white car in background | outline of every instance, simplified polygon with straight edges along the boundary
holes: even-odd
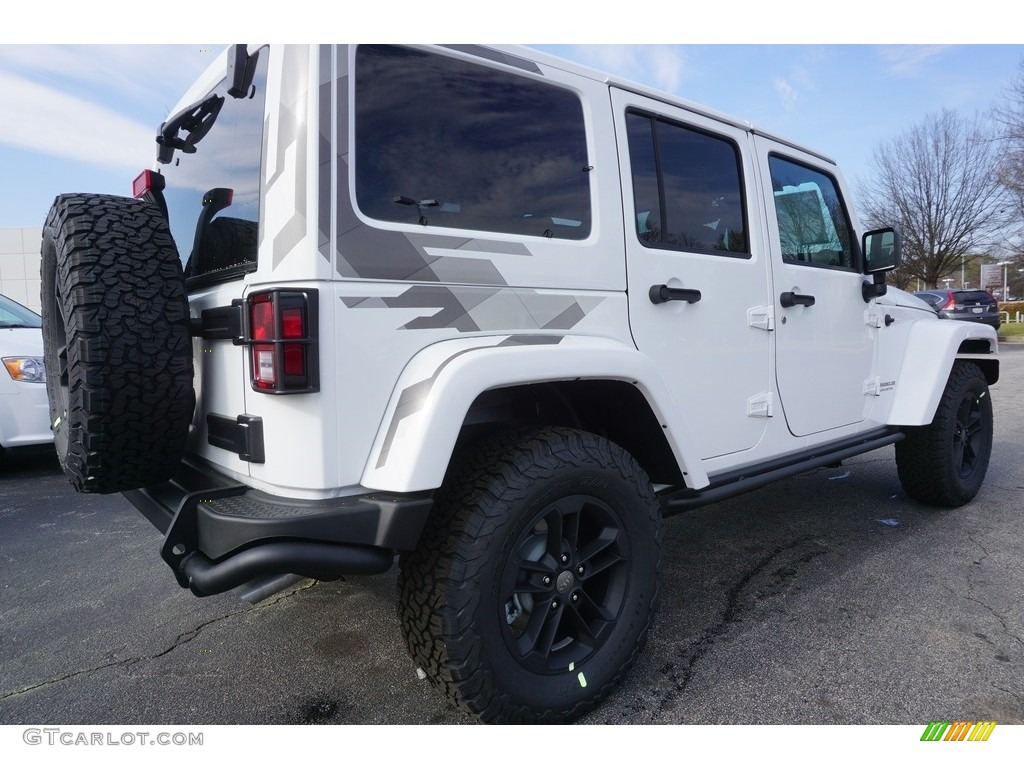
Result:
[[[0,409],[0,454],[7,449],[52,443],[53,437],[50,427],[44,368],[41,316],[5,296],[0,295]]]

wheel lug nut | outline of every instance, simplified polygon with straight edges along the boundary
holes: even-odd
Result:
[[[570,557],[567,553],[563,553],[560,558],[560,561],[563,565],[566,564],[570,561]]]
[[[551,609],[553,610],[557,609],[559,605],[559,601],[556,599],[551,601]]]
[[[542,582],[544,586],[550,586],[552,582],[552,577],[547,575],[543,577]]]
[[[579,594],[575,593],[571,595],[571,601],[576,604],[579,600]]]
[[[577,575],[582,576],[584,575],[585,570],[583,565],[579,565],[576,570]]]

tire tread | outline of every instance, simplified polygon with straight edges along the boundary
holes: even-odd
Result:
[[[601,438],[567,429],[547,428],[506,433],[473,446],[471,451],[455,458],[416,551],[402,556],[399,580],[399,611],[410,654],[429,679],[451,702],[486,722],[523,723],[572,721],[594,707],[614,689],[641,653],[659,592],[656,586],[645,609],[639,640],[616,675],[567,710],[539,709],[517,701],[505,691],[496,688],[486,661],[480,658],[480,646],[472,618],[480,598],[477,584],[481,571],[489,564],[484,544],[506,521],[501,509],[511,499],[524,494],[533,484],[552,479],[562,466],[589,463],[611,468],[634,487],[656,534],[657,574],[661,572],[661,516],[649,480],[629,454]]]

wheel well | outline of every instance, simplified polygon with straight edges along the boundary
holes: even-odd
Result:
[[[978,365],[984,374],[989,385],[994,385],[999,380],[999,365],[997,359],[979,359],[973,355],[988,355],[992,353],[991,345],[988,339],[966,339],[959,345],[957,355],[972,355],[969,360]]]
[[[602,436],[626,449],[647,473],[653,484],[683,484],[682,474],[658,420],[645,397],[634,385],[624,381],[602,380],[583,380],[540,383],[489,390],[479,395],[469,409],[458,439],[458,448],[502,429],[525,426],[561,426],[579,429]]]

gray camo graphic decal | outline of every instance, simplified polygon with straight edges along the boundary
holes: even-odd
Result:
[[[423,314],[399,327],[400,330],[436,329],[449,328],[464,333],[483,331],[507,331],[511,329],[538,330],[570,330],[604,301],[603,297],[581,296],[545,293],[530,289],[492,288],[484,286],[450,286],[416,285],[393,297],[341,296],[341,301],[350,309],[388,308],[421,309],[426,310]]]
[[[496,344],[486,344],[459,351],[450,356],[441,363],[430,377],[407,387],[402,392],[386,434],[376,466],[379,469],[385,465],[401,421],[422,410],[432,388],[440,374],[452,361],[465,354],[482,349],[496,347],[539,345],[557,345],[563,340],[563,336],[521,334],[510,336]]]
[[[283,175],[286,165],[287,149],[294,144],[295,167],[300,170],[295,175],[295,209],[287,222],[272,238],[272,268],[276,269],[283,260],[306,234],[306,189],[304,184],[307,145],[306,114],[299,109],[306,92],[305,63],[309,53],[308,46],[285,46],[284,51],[285,60],[283,64],[284,77],[282,82],[279,109],[277,145],[277,164],[266,184],[268,192]]]
[[[326,261],[330,262],[330,232],[332,199],[331,198],[331,156],[330,145],[332,112],[331,91],[333,73],[331,68],[333,46],[321,45],[319,51],[319,88],[318,92],[319,106],[318,187],[318,249],[321,255]]]
[[[512,55],[488,49],[478,45],[445,45],[446,48],[522,69],[535,74],[543,74],[538,65],[531,61]]]

